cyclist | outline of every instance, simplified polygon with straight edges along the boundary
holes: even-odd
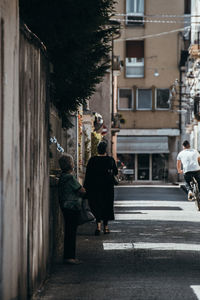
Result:
[[[192,179],[193,176],[196,180],[198,184],[199,190],[200,192],[200,165],[199,167],[200,159],[200,155],[198,151],[194,149],[190,148],[190,143],[186,140],[182,143],[183,149],[178,155],[177,158],[177,169],[179,174],[184,174],[184,178],[186,182],[186,186],[188,193],[188,199],[189,201],[193,200],[193,196],[192,189],[190,183]],[[183,167],[183,170],[181,169],[181,163]]]

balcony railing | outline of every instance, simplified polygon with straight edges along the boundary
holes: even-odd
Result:
[[[121,114],[117,113],[115,114],[114,114],[112,122],[112,129],[116,129],[116,130],[121,128],[121,124],[124,124],[125,123],[125,119],[123,119],[123,116]]]
[[[120,71],[122,66],[122,64],[120,60],[120,56],[114,56],[113,59],[113,70],[116,71]]]

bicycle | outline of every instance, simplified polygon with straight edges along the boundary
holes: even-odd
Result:
[[[193,177],[192,176],[192,181],[190,182],[191,188],[192,186],[193,200],[194,200],[198,211],[200,211],[200,198],[198,184],[195,178]]]

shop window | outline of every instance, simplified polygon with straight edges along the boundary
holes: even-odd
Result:
[[[144,15],[144,0],[126,0],[126,12],[127,16],[126,23],[128,25],[132,25],[136,26],[139,25],[143,25]]]
[[[149,164],[149,154],[138,154],[138,180],[149,180],[149,169],[150,171]]]
[[[138,89],[137,94],[137,109],[140,110],[151,110],[152,108],[152,90],[150,89]]]
[[[156,108],[159,109],[169,109],[169,89],[157,89],[156,92]]]
[[[132,90],[130,89],[119,89],[118,102],[118,109],[121,110],[128,110],[132,109],[133,105],[133,99],[132,101],[133,95]]]
[[[120,179],[129,181],[135,180],[135,155],[133,154],[118,154],[117,157],[117,165]]]
[[[152,154],[152,180],[157,180],[161,181],[169,179],[168,178],[168,155],[166,154]]]
[[[144,41],[127,41],[126,44],[126,77],[129,78],[140,78],[144,77]]]

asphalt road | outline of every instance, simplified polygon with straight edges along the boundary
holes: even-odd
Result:
[[[111,234],[107,235],[102,234],[98,237],[94,236],[95,224],[89,224],[80,226],[78,234],[77,255],[84,263],[80,265],[72,266],[59,264],[55,266],[55,270],[40,293],[35,299],[70,300],[159,300],[193,300],[200,299],[200,212],[197,212],[194,202],[188,202],[185,193],[178,187],[141,187],[117,187],[115,191],[115,212],[116,220],[110,224]]]

